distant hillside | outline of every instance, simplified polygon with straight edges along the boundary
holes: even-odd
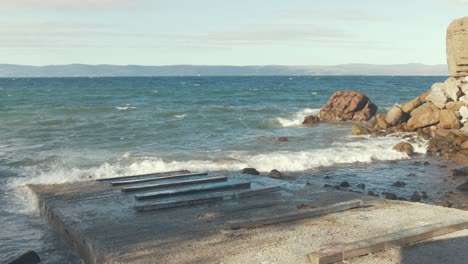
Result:
[[[274,65],[262,66],[212,66],[190,65],[156,66],[147,66],[129,65],[125,66],[111,65],[91,65],[81,64],[38,66],[15,65],[9,64],[0,64],[0,77],[72,77],[137,76],[225,76],[262,76],[283,75],[287,76],[304,75],[402,75],[423,76],[427,75],[438,76],[447,76],[448,72],[446,65],[403,64],[391,65],[353,64],[347,64],[332,66],[278,66]]]

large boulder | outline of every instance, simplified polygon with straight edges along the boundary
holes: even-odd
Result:
[[[446,88],[444,84],[442,83],[436,83],[432,85],[431,90],[428,96],[427,97],[427,101],[431,102],[432,103],[440,109],[444,109],[445,105],[448,100],[446,95],[444,91]]]
[[[407,114],[397,105],[395,105],[391,107],[391,108],[387,113],[385,117],[385,122],[391,126],[394,126],[404,122],[407,120]]]
[[[418,107],[422,104],[426,102],[427,98],[427,97],[431,91],[431,90],[428,91],[410,101],[402,105],[401,108],[405,113],[409,113],[413,110]]]
[[[455,112],[450,110],[444,109],[439,112],[439,122],[438,126],[439,128],[448,129],[459,129],[460,127],[460,121]]]
[[[361,93],[354,91],[338,91],[334,93],[323,107],[318,115],[321,120],[336,121],[348,121],[348,120],[360,122],[361,121],[367,121],[374,116],[376,112],[378,107],[370,101],[368,97]]]
[[[435,124],[439,123],[439,110],[435,109],[431,105],[426,103],[412,111],[411,113],[411,117],[408,121],[406,125],[406,129],[410,131],[420,128],[429,126]]]
[[[461,117],[462,121],[462,123],[465,123],[468,119],[468,107],[464,106],[461,106],[459,110],[459,113]]]
[[[461,91],[459,87],[460,84],[461,86],[461,81],[455,78],[451,77],[452,78],[448,78],[444,83],[444,88],[443,90],[447,98],[451,99],[453,101],[458,101],[459,96],[461,95]]]
[[[449,75],[453,77],[459,77],[468,76],[468,58],[467,54],[468,38],[468,16],[458,19],[454,20],[449,26],[447,30],[446,38],[447,58],[448,67],[449,71]]]

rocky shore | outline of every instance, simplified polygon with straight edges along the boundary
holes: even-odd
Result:
[[[447,31],[447,60],[450,76],[444,83],[434,83],[429,90],[410,101],[402,104],[395,104],[386,113],[376,114],[378,107],[365,95],[356,91],[339,91],[331,96],[318,115],[306,117],[303,124],[312,125],[321,121],[347,121],[360,122],[352,127],[352,135],[369,135],[373,137],[387,136],[396,133],[410,133],[406,140],[396,145],[394,149],[405,153],[411,156],[414,152],[411,144],[418,140],[427,141],[427,150],[426,155],[433,156],[436,162],[447,163],[439,165],[454,168],[451,182],[457,185],[457,190],[468,191],[468,65],[468,56],[466,48],[468,44],[468,17],[455,20],[451,23]],[[389,193],[384,196],[389,199],[397,199],[396,195]],[[421,196],[415,193],[410,200],[419,201]],[[452,202],[446,201],[445,206],[451,206]],[[440,176],[449,179],[448,175]]]

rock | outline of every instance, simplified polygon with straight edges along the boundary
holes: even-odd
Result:
[[[426,127],[431,125],[436,124],[439,122],[439,111],[430,106],[427,102],[411,112],[411,117],[408,121],[406,126],[407,130],[411,131],[416,129],[419,128]]]
[[[353,125],[351,129],[352,131],[352,135],[365,135],[370,134],[371,131],[367,128],[363,127],[364,126]]]
[[[422,199],[428,199],[429,197],[427,193],[427,192],[424,191],[420,192],[422,193],[422,197],[421,195]]]
[[[385,122],[391,126],[394,126],[407,121],[407,116],[405,113],[399,106],[395,105],[391,107],[391,108],[387,113],[385,117]]]
[[[370,196],[379,196],[377,194],[372,191],[368,191],[367,195],[368,194]]]
[[[462,77],[468,75],[468,56],[466,56],[466,48],[468,45],[468,17],[464,17],[459,19],[454,20],[448,27],[446,36],[447,60],[449,71],[449,75],[453,77]]]
[[[407,199],[403,197],[397,197],[397,200],[403,201],[407,201]]]
[[[448,201],[445,201],[441,203],[440,206],[447,207],[449,208],[452,207],[452,203]]]
[[[421,199],[421,197],[418,192],[414,192],[410,198],[410,201],[415,202],[419,202]]]
[[[404,104],[401,107],[401,108],[404,112],[408,114],[409,113],[422,104],[426,102],[426,99],[428,95],[430,92],[430,90],[423,94]]]
[[[241,173],[244,174],[256,175],[260,175],[260,171],[259,173],[255,168],[245,168],[243,169],[242,169]]]
[[[398,181],[394,183],[393,182],[392,186],[399,187],[405,187],[406,185],[406,183],[402,181]]]
[[[318,116],[321,120],[336,121],[346,121],[348,120],[360,122],[361,121],[367,121],[374,116],[377,110],[377,106],[370,101],[368,97],[361,93],[354,91],[336,91],[330,98],[321,110]]]
[[[457,185],[456,188],[459,190],[465,191],[468,190],[468,180],[465,180],[465,181]]]
[[[446,86],[442,83],[436,83],[432,85],[431,90],[431,91],[427,97],[427,101],[433,103],[436,107],[443,110],[448,99],[447,98],[444,92],[446,88]]]
[[[357,187],[361,189],[365,189],[366,187],[366,185],[362,183],[358,184]]]
[[[464,106],[461,106],[459,110],[459,113],[461,118],[461,122],[464,123],[468,120],[468,107]]]
[[[455,168],[452,170],[453,176],[468,176],[468,165],[463,165],[465,166],[460,166]]]
[[[460,146],[460,148],[464,150],[468,150],[468,140],[464,141]]]
[[[452,129],[459,129],[461,125],[459,119],[454,112],[450,110],[444,109],[439,112],[439,122],[438,126],[439,128]]]
[[[320,122],[320,118],[318,116],[310,115],[311,116],[306,116],[302,124],[305,125],[312,125]]]
[[[373,122],[372,127],[375,129],[383,130],[388,128],[388,125],[385,120],[386,116],[385,114],[377,114]]]
[[[281,179],[286,178],[284,174],[279,171],[275,169],[274,169],[271,171],[270,172],[268,176],[273,178],[277,178]]]
[[[280,137],[279,136],[278,141],[283,142],[287,142],[290,140],[286,137]]]
[[[332,185],[328,184],[324,184],[323,187],[328,188],[334,187]]]
[[[393,193],[385,193],[385,199],[393,200],[397,200],[397,196]]]
[[[11,264],[36,264],[40,262],[41,260],[37,253],[34,251],[28,251],[14,260],[8,263]]]
[[[446,97],[452,100],[453,101],[458,101],[459,96],[461,95],[461,91],[459,87],[457,86],[461,83],[459,81],[454,78],[448,78],[444,83],[444,87],[443,92],[445,93]]]
[[[447,129],[440,128],[436,131],[436,135],[437,137],[446,138],[450,138],[453,134],[451,130]]]
[[[404,152],[408,155],[412,155],[414,152],[413,146],[410,144],[406,142],[401,142],[399,143],[393,147],[393,149],[399,152]]]
[[[448,102],[445,107],[446,107],[446,109],[453,111],[459,111],[460,108],[465,105],[465,103],[458,101],[456,102]]]
[[[342,181],[344,182],[341,182],[339,186],[342,187],[350,187],[350,184],[346,181]]]

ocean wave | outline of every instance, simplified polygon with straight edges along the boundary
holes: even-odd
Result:
[[[246,167],[253,167],[262,172],[266,173],[274,169],[287,172],[297,172],[324,166],[332,166],[341,164],[362,163],[377,161],[385,161],[409,159],[407,154],[393,150],[393,146],[402,141],[402,137],[385,137],[381,138],[359,137],[352,136],[331,144],[329,148],[298,151],[280,151],[254,154],[242,151],[226,153],[222,156],[213,159],[175,160],[166,160],[159,157],[136,157],[126,153],[113,162],[105,162],[97,166],[84,168],[66,167],[66,163],[58,163],[47,170],[38,166],[35,171],[34,166],[29,167],[22,177],[16,177],[9,179],[7,186],[16,191],[17,201],[24,201],[28,212],[36,210],[36,202],[32,202],[34,197],[26,186],[30,184],[56,184],[128,175],[133,175],[181,170],[189,170],[193,172],[213,171],[238,171]],[[425,151],[424,143],[412,143],[417,153],[421,153]],[[223,155],[223,151],[218,154]]]
[[[283,127],[293,127],[302,125],[302,121],[303,122],[305,117],[311,115],[315,115],[319,113],[321,109],[316,109],[306,108],[295,113],[289,118],[285,118],[279,117],[274,119]]]
[[[137,108],[132,106],[126,105],[128,106],[119,106],[115,107],[116,109],[121,111],[132,110],[136,109]]]

